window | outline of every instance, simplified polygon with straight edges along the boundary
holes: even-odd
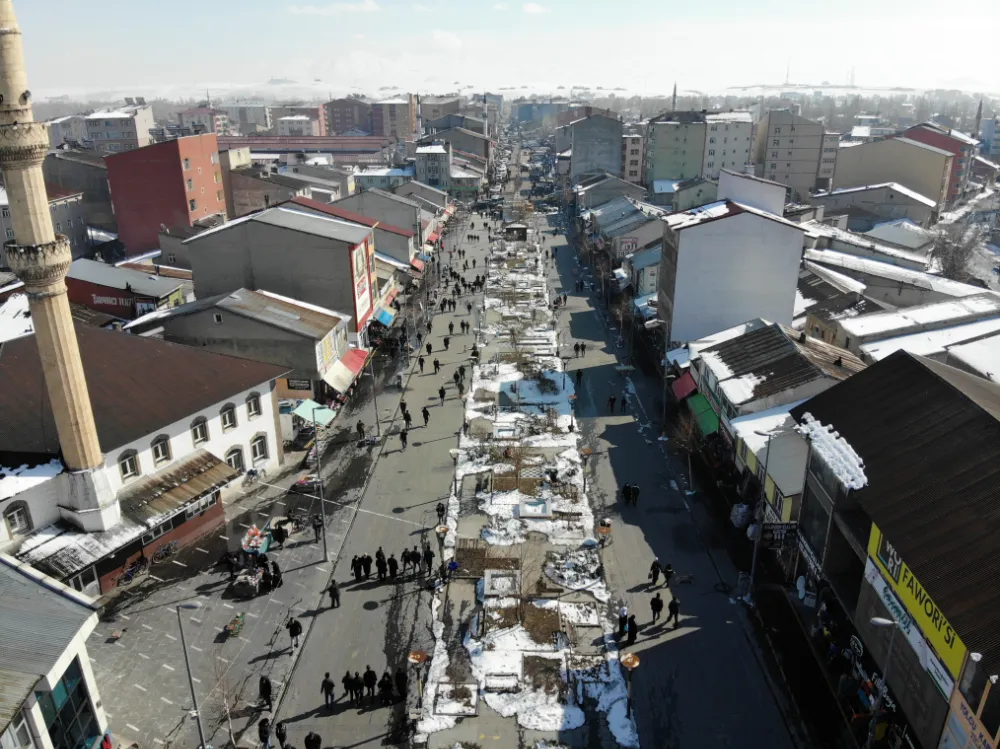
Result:
[[[196,420],[191,427],[191,434],[193,443],[196,445],[206,442],[209,438],[207,423],[206,419],[202,417]]]
[[[156,438],[151,446],[151,450],[153,457],[154,465],[158,465],[171,461],[171,455],[169,438],[165,435]]]
[[[213,165],[217,163],[218,163],[218,153],[214,152],[213,152],[210,157],[210,161]]]
[[[245,469],[244,465],[242,448],[238,447],[235,447],[228,452],[225,459],[227,464],[236,471],[243,473]]]
[[[71,218],[67,220],[68,228],[72,228],[73,227],[73,223]]]
[[[92,702],[78,662],[75,658],[69,665],[62,677],[53,687],[52,692],[36,691],[35,696],[41,711],[47,731],[57,749],[90,746],[94,745],[101,734],[93,712]]]
[[[190,211],[195,211],[197,208],[197,204],[195,199],[190,199],[189,202],[189,207]]]
[[[217,503],[220,495],[220,491],[215,491],[210,495],[188,505],[185,509],[186,519],[190,519],[205,512],[209,508]]]
[[[92,595],[99,592],[99,587],[95,568],[91,566],[71,578],[67,581],[69,585],[79,592],[85,593]]]
[[[184,158],[183,161],[183,170],[187,171],[188,170],[190,169],[190,161],[188,158]]]
[[[142,536],[141,541],[143,545],[148,545],[171,529],[172,522],[168,521],[157,526]]]
[[[139,465],[136,451],[130,450],[121,454],[118,459],[119,470],[123,480],[128,480],[140,475]]]
[[[792,125],[790,127],[790,132],[795,132],[795,127],[796,126]]]
[[[0,746],[3,749],[35,749],[36,745],[32,739],[28,725],[23,713],[19,711],[14,717],[6,731],[0,734]]]
[[[266,435],[256,435],[251,442],[251,447],[252,461],[255,463],[267,460],[268,458],[268,447]]]
[[[851,340],[848,336],[847,338],[845,338],[844,348],[848,350]]]
[[[741,458],[745,463],[747,458],[748,448],[747,444],[745,440],[741,440],[739,447],[739,454]]]
[[[784,499],[783,495],[775,484],[773,488],[772,505],[776,514],[780,517],[782,516]]]
[[[775,127],[773,133],[775,135],[779,135],[781,131],[781,128],[779,127]]]
[[[2,215],[5,219],[10,217],[10,212],[9,207],[3,207],[2,210]]]
[[[772,144],[775,148],[776,147],[779,145],[779,141],[778,139],[774,139],[772,142]]]
[[[193,180],[189,178],[189,179],[186,180],[186,187],[188,191],[194,190],[193,189]]]
[[[707,167],[711,169],[712,168],[714,167],[714,162],[708,162],[707,165]]]
[[[709,150],[708,154],[709,156],[713,156],[715,155],[715,151],[713,150]]]
[[[773,170],[777,169],[776,168],[776,164],[775,163],[771,163],[770,165],[770,169]],[[772,178],[773,180],[773,176],[772,174]]]
[[[220,411],[220,417],[224,433],[237,427],[236,411],[234,405],[228,404]]]
[[[216,194],[217,196],[217,201],[222,202],[224,199],[224,194],[222,190],[218,190]]]
[[[32,529],[32,525],[29,511],[27,505],[24,501],[15,501],[4,512],[4,517],[8,530],[10,536],[20,535],[28,532]]]
[[[709,140],[710,143],[714,144],[716,141],[717,140],[713,137],[712,136]]]
[[[217,185],[221,180],[221,177],[219,173],[215,171],[214,176],[214,181]]]
[[[15,235],[13,229],[7,228],[6,231],[6,237],[9,239],[14,239]]]
[[[215,313],[213,317],[215,324],[221,324],[223,321],[223,315],[219,313]]]
[[[714,131],[713,132],[717,130],[717,125],[713,125],[711,126],[710,127],[710,131]]]
[[[202,173],[202,168],[200,167],[198,167],[198,174],[201,175]]]
[[[247,410],[249,418],[255,418],[261,415],[262,411],[261,412],[260,398],[258,394],[254,393],[247,398]]]
[[[980,720],[988,735],[995,736],[997,731],[1000,726],[1000,686],[992,685],[988,694],[981,713]]]

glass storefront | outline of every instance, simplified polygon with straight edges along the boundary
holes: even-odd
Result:
[[[88,749],[101,734],[93,710],[78,660],[74,659],[51,692],[35,692],[54,749]]]

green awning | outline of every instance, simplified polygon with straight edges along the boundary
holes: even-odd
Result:
[[[703,436],[707,436],[718,431],[719,427],[719,418],[704,395],[700,393],[696,393],[687,399],[687,407],[694,418]]]
[[[315,423],[322,427],[326,426],[336,417],[336,412],[310,399],[305,399],[293,410],[293,414],[307,421]]]

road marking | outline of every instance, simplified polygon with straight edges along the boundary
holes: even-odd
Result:
[[[259,614],[254,613],[250,612],[247,612],[247,616],[254,618],[259,618]]]
[[[190,621],[200,624],[202,623],[202,620],[192,617],[191,616]]]
[[[133,724],[126,723],[126,726],[130,729],[138,733],[140,729],[135,726],[131,725]],[[142,686],[138,688],[142,689]],[[144,688],[143,691],[147,691]],[[135,685],[133,686],[137,686],[139,685]]]
[[[138,684],[133,684],[133,688],[134,687],[144,692],[145,692],[149,691],[144,687]]]
[[[173,701],[169,700],[168,698],[160,696],[160,700],[168,704],[173,705]]]
[[[247,528],[251,527],[247,524],[244,524],[240,523],[240,527]]]
[[[224,603],[223,606],[228,609],[234,609],[234,606],[230,605],[231,604]]]
[[[285,502],[280,500],[276,500],[275,503],[278,504],[285,506],[286,504]]]
[[[149,660],[149,656],[142,653],[138,653],[139,657],[140,657],[146,660]]]
[[[165,634],[166,637],[176,642],[177,638],[169,634]]]
[[[330,570],[321,566],[316,566],[315,569],[328,573]]]
[[[163,582],[163,579],[156,576],[150,573],[149,576],[150,578],[159,582]]]
[[[166,743],[162,740],[158,738],[154,738],[153,741],[158,744],[163,744]]]
[[[306,587],[305,585],[299,582],[292,583],[300,587]]]
[[[210,552],[200,547],[196,547],[196,550],[206,554],[210,554]]]
[[[121,618],[126,620],[126,621],[130,620],[130,617],[126,615],[122,614],[120,614],[120,616]]]
[[[222,535],[219,536],[219,538],[224,540],[228,540],[228,536]]]
[[[249,643],[250,642],[248,639],[241,636],[238,636],[238,639],[245,642]]]
[[[200,648],[194,645],[189,646],[194,650],[199,652],[203,652],[204,651]]]
[[[167,664],[162,664],[162,667],[172,671],[175,671],[175,668]]]
[[[146,629],[149,630],[153,630],[154,628],[148,625],[143,623],[141,626]]]
[[[194,682],[198,683],[201,683],[201,680],[197,678],[192,676],[191,678]]]
[[[231,662],[227,659],[220,657],[222,656],[217,656],[218,660],[220,660],[226,663],[227,663]]]
[[[185,564],[175,560],[171,560],[173,564],[186,568],[188,565]]]

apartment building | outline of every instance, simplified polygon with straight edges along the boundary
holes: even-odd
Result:
[[[995,158],[1000,157],[1000,118],[987,118],[982,122],[979,134],[981,145],[980,149],[983,155]]]
[[[838,133],[832,132],[825,132],[823,138],[823,143],[817,175],[817,181],[816,185],[817,189],[828,189],[832,186],[835,172],[840,137]]]
[[[941,127],[933,123],[923,123],[903,131],[903,137],[947,151],[953,155],[947,197],[947,205],[954,205],[969,189],[969,181],[972,169],[972,159],[979,144],[979,140],[954,129]]]
[[[749,112],[671,112],[652,118],[648,125],[645,146],[645,183],[651,188],[656,180],[683,180],[700,177],[716,180],[723,169],[741,169],[750,159],[753,119]]]
[[[149,130],[155,125],[151,106],[144,104],[132,104],[113,110],[104,110],[92,113],[86,117],[87,140],[93,141],[94,149],[113,153],[131,150],[149,145],[151,141]]]
[[[416,98],[412,93],[399,97],[375,102],[372,106],[372,125],[373,135],[397,138],[398,139],[410,137],[417,132],[417,107]]]
[[[571,144],[570,178],[575,182],[583,175],[599,172],[607,172],[616,176],[622,172],[622,122],[616,117],[611,117],[597,113],[575,121],[569,125]]]
[[[320,131],[321,124],[318,119],[314,119],[307,115],[288,115],[277,119],[277,136],[318,136],[322,134]]]
[[[82,257],[88,249],[87,230],[83,207],[83,191],[63,189],[48,183],[45,188],[48,199],[53,228],[57,234],[65,235],[70,243],[71,252],[74,259]],[[4,248],[2,243],[16,240],[6,188],[0,187],[0,269],[7,266]]]
[[[441,141],[416,147],[415,176],[417,181],[436,188],[447,190],[449,185],[452,165],[452,143],[445,141]]]
[[[626,133],[622,135],[622,164],[620,176],[623,180],[637,184],[643,184],[643,138],[642,134]]]
[[[48,127],[50,143],[50,148],[55,149],[65,143],[78,145],[87,139],[86,117],[82,115],[69,115],[50,120],[46,123]]]
[[[107,157],[107,174],[120,240],[131,254],[158,248],[160,227],[192,226],[195,220],[216,214],[225,215],[226,207],[216,135],[211,133],[175,139]]]
[[[758,124],[753,149],[753,159],[757,175],[786,185],[791,189],[793,200],[800,201],[817,187],[823,150],[830,141],[822,124],[794,113],[787,109],[775,109],[767,112]],[[824,165],[826,174],[830,163]]]
[[[297,116],[304,116],[317,121],[318,135],[325,135],[327,131],[326,108],[322,105],[297,105],[293,106],[287,106],[273,107],[271,111],[272,127],[277,128],[277,121],[284,117]]]
[[[220,107],[228,116],[231,127],[246,135],[254,134],[261,131],[269,131],[272,127],[272,118],[271,107],[266,104],[255,102],[243,102]]]
[[[750,155],[753,121],[749,112],[721,112],[704,114],[705,124],[705,142],[703,150],[701,177],[717,181],[722,169],[741,170],[750,160]]]
[[[933,201],[939,210],[947,206],[950,182],[953,172],[953,155],[949,151],[904,137],[897,137],[841,149],[837,156],[834,184],[835,189],[895,183]]]
[[[199,131],[205,133],[214,133],[218,135],[224,135],[230,132],[229,118],[226,112],[208,107],[196,107],[180,112],[178,116],[181,126],[190,128],[195,132]]]
[[[329,101],[323,105],[326,114],[327,132],[323,135],[337,135],[354,130],[360,130],[371,133],[371,104],[357,98],[341,98]]]
[[[420,112],[422,120],[435,120],[450,114],[458,114],[462,107],[462,97],[456,96],[449,97],[425,97],[420,99]]]

